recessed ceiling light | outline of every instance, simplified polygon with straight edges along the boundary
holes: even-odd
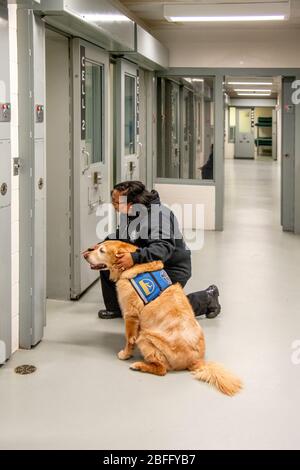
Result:
[[[273,90],[265,89],[234,89],[235,92],[247,92],[258,93],[256,92],[261,93],[271,93],[272,91]]]
[[[230,81],[226,83],[229,85],[250,85],[255,86],[262,85],[264,86],[269,85],[273,85],[273,82],[244,82],[234,81]]]
[[[250,96],[254,97],[269,96],[272,94],[270,93],[239,93],[236,95],[241,96]]]
[[[255,21],[280,21],[285,20],[285,15],[266,15],[264,16],[251,15],[247,16],[210,16],[171,16],[167,19],[172,22],[234,22]]]
[[[177,22],[226,22],[253,21],[278,21],[288,19],[290,12],[290,5],[289,1],[279,2],[255,3],[255,5],[248,3],[227,3],[208,5],[210,4],[198,4],[185,2],[185,4],[169,4],[164,6],[164,16],[168,21]],[[252,12],[255,7],[255,13]]]

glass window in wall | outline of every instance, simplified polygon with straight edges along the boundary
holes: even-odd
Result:
[[[158,144],[157,167],[157,177],[175,179],[190,179],[197,180],[206,179],[213,180],[213,174],[214,158],[213,154],[214,134],[214,77],[160,77],[158,81],[158,127],[157,138]]]
[[[103,67],[99,65],[86,60],[86,149],[90,156],[90,162],[94,163],[103,162]]]
[[[232,143],[236,142],[235,141],[236,127],[236,108],[231,106],[229,108],[229,136],[228,141]]]

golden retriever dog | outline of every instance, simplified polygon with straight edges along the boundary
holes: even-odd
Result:
[[[124,349],[118,353],[119,359],[124,360],[129,359],[133,354],[135,345],[137,345],[145,361],[133,362],[131,369],[163,376],[169,371],[182,370],[189,370],[200,380],[209,383],[225,394],[231,396],[240,391],[242,387],[241,381],[219,364],[205,361],[205,341],[203,331],[196,319],[191,306],[180,284],[173,284],[166,289],[154,300],[146,304],[142,300],[128,279],[134,278],[137,274],[159,270],[163,268],[163,263],[159,261],[135,265],[126,271],[120,272],[116,266],[117,254],[124,252],[134,252],[138,248],[133,245],[120,241],[108,240],[84,251],[83,256],[93,269],[110,270],[110,279],[116,283],[118,299],[125,322],[126,342]]]

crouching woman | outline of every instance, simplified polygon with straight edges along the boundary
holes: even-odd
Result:
[[[164,268],[173,283],[180,283],[183,288],[191,276],[191,254],[179,229],[178,222],[173,212],[161,203],[158,193],[153,190],[149,192],[141,181],[126,181],[115,185],[112,194],[112,203],[115,209],[120,215],[120,223],[115,234],[109,235],[108,239],[119,239],[136,245],[139,249],[134,253],[119,253],[117,264],[120,271],[128,269],[134,265],[160,260],[164,263]],[[218,299],[219,293],[217,287],[213,285],[205,290],[192,293],[187,296],[196,315],[205,315],[209,318],[214,318],[220,311],[220,305]],[[121,317],[121,312],[117,297],[115,284],[109,278],[109,271],[101,271],[100,276],[105,309],[101,309],[98,314],[99,318],[106,319]]]

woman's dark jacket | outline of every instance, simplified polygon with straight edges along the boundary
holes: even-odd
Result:
[[[191,276],[191,254],[184,241],[182,235],[179,230],[178,222],[173,212],[165,206],[161,204],[159,196],[157,192],[152,191],[154,198],[148,207],[140,207],[135,216],[120,215],[120,222],[116,234],[109,235],[109,239],[115,238],[135,244],[140,248],[132,255],[134,263],[145,263],[157,260],[163,261],[165,269],[173,282],[187,281]],[[151,225],[151,218],[153,222]]]

